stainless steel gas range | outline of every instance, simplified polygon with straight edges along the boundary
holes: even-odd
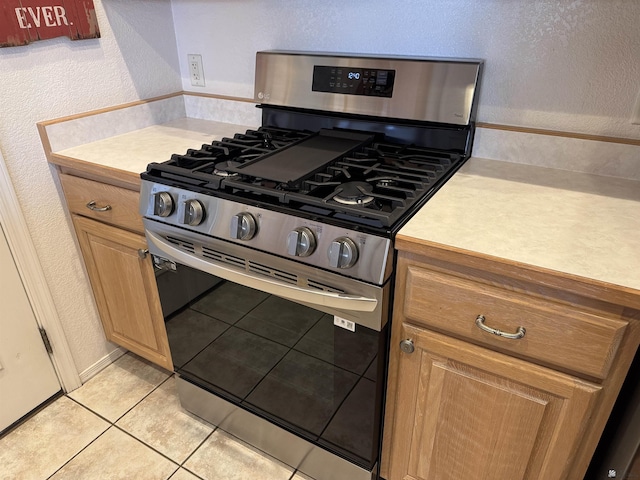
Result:
[[[182,405],[186,409],[318,480],[378,478],[394,264],[393,240],[397,231],[471,155],[481,60],[389,57],[273,51],[257,53],[255,95],[262,112],[262,127],[175,154],[167,162],[150,164],[142,175],[141,210],[154,263]]]

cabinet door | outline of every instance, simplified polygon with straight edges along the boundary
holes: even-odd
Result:
[[[423,329],[403,323],[402,338],[413,340],[414,353],[400,352],[394,344],[394,349],[400,356],[395,403],[396,407],[392,423],[391,454],[389,480],[450,480],[471,479],[512,480],[523,479],[562,480],[570,467],[569,461],[578,446],[581,434],[601,387],[570,376]]]
[[[138,252],[147,248],[146,242],[143,236],[79,216],[73,215],[73,220],[107,339],[169,370],[173,369],[164,322],[157,290],[151,257],[147,255],[142,259]]]

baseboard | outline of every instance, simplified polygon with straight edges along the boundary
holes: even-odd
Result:
[[[82,384],[83,384],[97,374],[116,360],[126,353],[126,350],[118,347],[102,358],[91,366],[80,373],[80,377]]]

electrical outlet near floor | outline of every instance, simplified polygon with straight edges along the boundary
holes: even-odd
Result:
[[[202,56],[199,54],[188,54],[188,63],[189,73],[191,81],[191,86],[205,86],[204,72],[203,71]]]
[[[640,90],[637,95],[634,107],[632,112],[631,121],[632,124],[640,125]]]

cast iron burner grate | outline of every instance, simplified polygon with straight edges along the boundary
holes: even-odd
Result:
[[[159,164],[150,164],[145,175],[156,181],[196,189],[201,192],[240,200],[244,199],[260,205],[275,205],[294,209],[302,214],[315,218],[335,219],[377,228],[390,228],[415,205],[435,190],[463,160],[462,153],[436,150],[414,145],[406,145],[386,141],[383,135],[333,129],[316,132],[267,127],[260,128],[204,145],[199,149],[190,149],[183,155],[174,154],[169,161]],[[281,170],[291,169],[294,173],[290,179],[283,171],[271,173],[270,164],[279,166]],[[307,157],[317,157],[307,169]]]

